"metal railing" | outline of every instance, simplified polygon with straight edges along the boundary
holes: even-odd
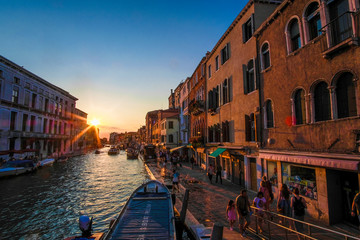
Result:
[[[285,239],[289,239],[289,232],[305,238],[306,239],[310,239],[315,240],[319,239],[314,236],[315,233],[322,234],[331,234],[330,239],[343,239],[347,240],[354,239],[359,240],[360,238],[358,237],[343,233],[330,229],[306,222],[289,217],[273,212],[261,209],[251,206],[251,208],[254,212],[253,216],[255,217],[255,225],[256,229],[252,231],[259,235],[259,220],[262,220],[267,226],[267,231],[262,233],[265,238],[265,233],[268,240],[277,235],[271,232],[277,227],[285,231]],[[284,220],[285,219],[288,221],[290,226],[293,223],[297,222],[301,224],[306,225],[307,229],[307,233],[299,232],[296,230],[285,226],[281,224],[267,218],[265,218],[271,216],[272,218],[277,217]],[[263,212],[263,215],[258,214],[256,213]]]
[[[354,30],[359,28],[360,23],[359,18],[359,12],[351,12],[349,11],[342,14],[336,18],[332,20],[327,24],[321,28],[321,31],[327,33],[328,38],[324,37],[322,40],[322,51],[326,51],[326,50],[335,46],[348,39],[354,37],[358,37],[353,34],[357,33],[358,36],[360,32]]]

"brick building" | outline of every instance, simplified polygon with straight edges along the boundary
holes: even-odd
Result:
[[[291,188],[298,187],[308,203],[308,213],[315,218],[331,224],[342,222],[356,224],[357,219],[349,217],[352,198],[359,189],[360,96],[358,80],[360,75],[360,58],[359,37],[360,26],[359,9],[359,1],[352,0],[320,1],[296,0],[283,2],[255,33],[257,37],[261,72],[260,86],[262,118],[264,128],[260,151],[261,167],[259,174],[267,174],[276,189],[285,183]]]

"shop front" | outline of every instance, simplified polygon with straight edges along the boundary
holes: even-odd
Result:
[[[359,176],[358,167],[360,159],[356,160],[352,156],[319,154],[314,155],[297,153],[271,152],[260,152],[259,157],[264,160],[265,172],[273,187],[275,199],[278,197],[279,190],[283,183],[287,185],[290,191],[296,188],[300,189],[300,194],[307,202],[307,214],[311,217],[329,224],[343,223],[347,223],[354,226],[358,224],[357,219],[350,216],[350,212],[352,200],[356,193],[359,192]]]

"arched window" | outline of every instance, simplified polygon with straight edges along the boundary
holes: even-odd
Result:
[[[307,29],[308,38],[307,36],[308,41],[310,41],[315,38],[321,35],[321,30],[322,26],[321,23],[319,7],[319,3],[318,2],[314,2],[310,4],[305,11],[304,18],[305,16],[305,24],[307,28],[306,31]]]
[[[330,102],[330,96],[328,88],[328,84],[324,82],[320,82],[315,86],[314,93],[314,99],[315,117],[315,122],[329,120],[331,119]]]
[[[294,102],[294,109],[295,123],[296,125],[305,124],[306,120],[305,100],[305,93],[303,89],[298,89],[294,94],[293,100]]]
[[[261,48],[261,55],[262,69],[264,70],[270,67],[270,54],[269,45],[268,43],[264,43],[262,47]]]
[[[301,41],[300,34],[299,23],[297,19],[293,19],[289,24],[288,30],[290,43],[290,52],[291,52],[295,51],[301,47]]]
[[[337,79],[336,86],[336,99],[338,115],[338,118],[344,118],[348,117],[355,116],[357,115],[356,102],[355,91],[355,87],[353,81],[353,75],[350,73],[344,73]]]
[[[264,127],[269,128],[273,128],[274,126],[273,110],[272,106],[272,102],[271,100],[267,100],[265,103],[265,111],[266,123],[265,121],[266,126]]]

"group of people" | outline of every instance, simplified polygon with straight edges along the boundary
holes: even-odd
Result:
[[[251,205],[249,198],[245,189],[241,191],[240,195],[236,199],[234,203],[233,199],[229,201],[226,210],[226,216],[229,222],[230,230],[232,230],[237,219],[238,219],[240,232],[243,236],[246,236],[246,231],[251,221],[250,217],[253,213],[253,208],[258,218],[258,231],[262,233],[262,226],[265,216],[272,220],[273,217],[270,212],[270,205],[274,200],[274,195],[272,191],[272,187],[270,181],[264,176],[261,181],[259,190],[256,196],[253,200]],[[292,217],[297,220],[303,221],[306,207],[306,200],[299,195],[299,189],[295,187],[292,198],[286,184],[283,184],[279,192],[277,203],[277,210],[282,216]],[[296,221],[294,221],[296,231],[303,232],[303,223]],[[285,218],[280,220],[285,226],[288,221],[288,227],[292,227],[292,223]]]
[[[214,174],[216,174],[216,181],[214,182],[218,183],[218,178],[219,180],[222,185],[222,168],[219,164],[218,167],[217,165],[216,172],[215,171],[215,169],[211,163],[208,168],[207,175],[211,184],[212,184],[212,178]]]

